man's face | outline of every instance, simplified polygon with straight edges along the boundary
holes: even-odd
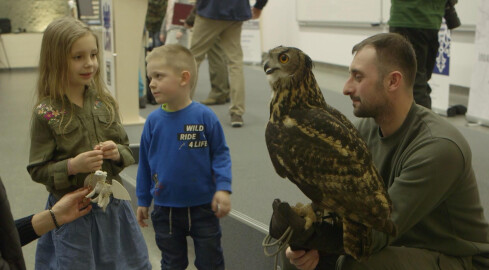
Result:
[[[383,81],[379,76],[379,71],[377,65],[376,50],[370,46],[366,46],[356,53],[352,62],[349,68],[350,75],[344,86],[343,93],[345,95],[349,95],[353,103],[354,115],[358,117],[371,117],[376,118],[381,110],[383,106],[387,105],[387,96]]]

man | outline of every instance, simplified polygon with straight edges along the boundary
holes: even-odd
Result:
[[[457,129],[439,116],[427,109],[414,103],[412,90],[416,72],[416,60],[414,51],[410,43],[399,34],[385,33],[370,37],[353,47],[354,58],[350,66],[350,76],[344,86],[343,93],[351,98],[355,116],[362,118],[357,126],[362,137],[366,140],[376,166],[384,181],[393,204],[392,218],[398,229],[398,237],[392,237],[380,232],[372,231],[371,257],[359,263],[349,256],[342,256],[332,265],[339,269],[489,269],[489,227],[483,216],[477,185],[471,162],[471,154],[469,145]],[[314,269],[320,261],[317,249],[293,251],[289,248],[285,253],[292,263],[300,269]]]
[[[241,46],[241,32],[243,21],[259,18],[262,9],[268,0],[257,0],[252,10],[248,0],[231,0],[227,1],[217,0],[199,0],[196,4],[196,11],[197,15],[195,19],[194,28],[191,44],[191,50],[195,57],[198,65],[202,62],[206,54],[214,45],[217,40],[220,39],[220,44],[227,58],[227,62],[229,73],[230,93],[231,105],[229,109],[232,127],[240,127],[244,124],[242,116],[245,111],[245,89],[243,67],[243,54]]]

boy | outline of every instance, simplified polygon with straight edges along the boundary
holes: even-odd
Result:
[[[146,57],[148,77],[152,80],[149,86],[158,104],[162,104],[161,108],[154,111],[148,116],[141,138],[136,192],[138,199],[137,219],[140,226],[146,227],[144,220],[148,218],[148,209],[154,197],[154,210],[151,216],[156,235],[156,242],[162,253],[161,269],[184,269],[188,266],[186,236],[190,235],[194,239],[196,256],[195,265],[198,269],[224,269],[224,260],[220,242],[221,231],[218,219],[228,214],[230,210],[231,176],[231,163],[229,151],[220,122],[212,110],[202,104],[192,101],[190,97],[191,90],[195,87],[197,76],[197,68],[195,60],[190,51],[181,45],[173,44],[156,48]]]

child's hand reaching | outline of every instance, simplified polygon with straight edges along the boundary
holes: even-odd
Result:
[[[103,152],[103,158],[106,159],[110,159],[115,161],[118,162],[120,161],[120,154],[118,150],[117,145],[116,143],[110,140],[108,141],[102,142],[94,147],[95,150],[102,150]]]
[[[143,220],[148,219],[148,213],[149,209],[150,208],[146,207],[139,206],[137,209],[137,220],[140,226],[142,227],[146,227],[148,226],[146,222]]]
[[[213,198],[212,203],[212,209],[215,213],[215,215],[219,218],[221,218],[227,215],[231,209],[230,195],[228,191],[225,191],[221,190],[216,192]]]
[[[103,160],[103,154],[102,150],[93,150],[78,154],[77,156],[68,160],[68,174],[73,175],[80,173],[89,173],[94,172],[102,168]]]

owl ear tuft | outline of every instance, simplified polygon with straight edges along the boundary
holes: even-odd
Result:
[[[305,60],[305,66],[308,70],[312,70],[313,66],[313,62],[311,58],[308,55],[304,54]]]

